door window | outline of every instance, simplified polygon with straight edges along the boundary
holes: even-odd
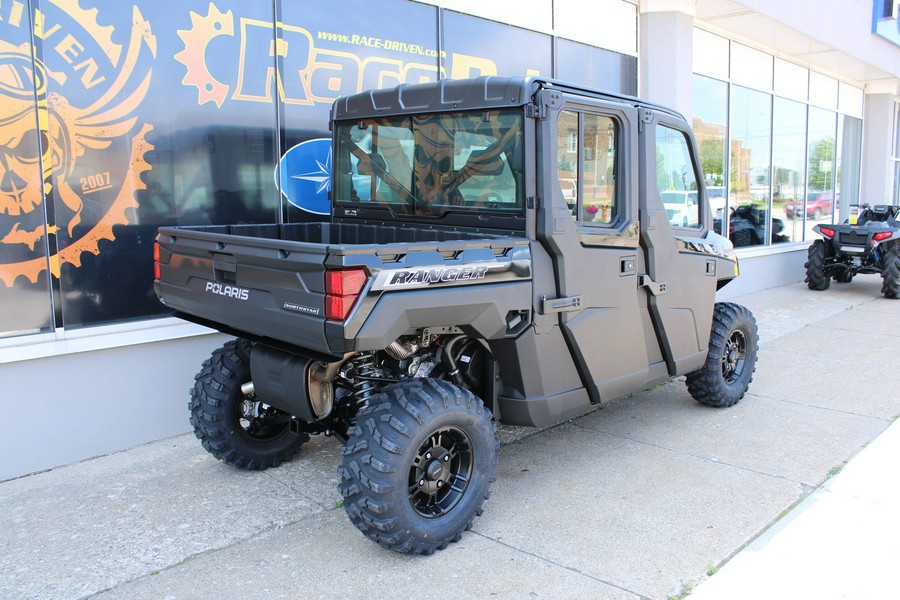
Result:
[[[690,154],[688,140],[683,132],[660,125],[656,129],[656,168],[658,189],[670,223],[676,227],[687,227],[696,228],[700,226],[698,188],[696,174]]]
[[[589,113],[566,110],[561,112],[558,121],[558,179],[562,194],[576,220],[581,223],[607,224],[612,222],[616,215],[615,189],[616,165],[617,122],[610,117]]]

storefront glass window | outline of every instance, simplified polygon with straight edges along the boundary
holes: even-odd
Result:
[[[892,204],[896,205],[900,205],[900,104],[895,104],[894,125],[894,148],[893,152],[894,174],[893,197]]]
[[[278,175],[285,222],[306,222],[327,219],[331,212],[329,176],[331,172],[331,134],[328,130],[329,111],[334,99],[366,90],[392,87],[402,83],[418,83],[436,81],[440,75],[441,62],[438,46],[438,8],[403,0],[380,0],[376,4],[366,0],[341,0],[339,8],[329,2],[309,3],[279,1],[282,10],[279,43],[282,49],[281,68],[284,89],[283,100],[279,108],[283,111]],[[454,65],[445,62],[448,75]]]
[[[63,324],[67,329],[132,320],[168,313],[153,294],[153,244],[158,226],[268,222],[278,219],[278,199],[273,178],[276,86],[271,74],[274,64],[273,5],[230,0],[212,4],[195,0],[173,15],[172,5],[144,0],[137,4],[101,3],[96,18],[112,27],[112,45],[93,29],[83,27],[82,16],[51,2],[42,5],[47,23],[60,24],[59,37],[43,46],[47,68],[60,75],[48,83],[49,92],[59,105],[59,138],[53,140],[61,159],[53,174],[53,210],[59,248]],[[68,32],[81,41],[68,46]]]
[[[851,212],[851,206],[859,205],[860,175],[863,121],[861,119],[845,115],[838,115],[838,137],[835,173],[836,179],[835,187],[836,193],[835,222],[844,222],[849,219]]]
[[[807,225],[807,237],[810,238],[814,235],[811,229],[817,222],[826,221],[831,222],[836,197],[834,191],[836,114],[830,111],[810,106],[809,113],[808,169],[808,188],[806,201]]]
[[[632,95],[637,94],[637,58],[559,38],[557,41],[556,78],[562,80],[610,91]]]
[[[444,76],[455,79],[490,75],[513,76],[542,75],[549,78],[552,70],[551,51],[552,41],[551,36],[446,10],[443,17],[444,48]],[[515,53],[508,50],[512,47],[516,48]]]
[[[707,194],[714,220],[714,230],[721,234],[723,227],[727,227],[726,179],[728,120],[728,83],[699,75],[694,75],[693,96],[693,120],[692,124],[700,154],[700,161],[705,179]]]
[[[331,137],[328,128],[329,109],[336,98],[369,89],[436,80],[442,76],[551,74],[554,37],[406,0],[342,0],[339,11],[327,3],[254,2],[190,0],[177,4],[136,0],[130,3],[21,1],[12,3],[0,22],[0,132],[0,280],[0,337],[118,323],[170,314],[153,293],[153,242],[159,226],[312,221],[330,216]],[[592,83],[619,92],[636,93],[636,58],[583,44],[559,40],[560,77],[574,79],[589,71]],[[582,168],[596,176],[596,198],[601,198],[611,175],[602,162],[608,131],[600,125]]]
[[[50,286],[48,250],[55,242],[55,237],[48,231],[43,189],[51,184],[50,177],[60,157],[50,144],[51,124],[55,133],[59,133],[58,112],[42,108],[42,119],[38,114],[38,100],[46,107],[49,73],[44,61],[33,62],[29,47],[31,26],[27,11],[19,13],[19,19],[6,19],[0,23],[0,144],[0,337],[51,330],[53,325]]]
[[[764,245],[768,244],[774,234],[770,218],[771,196],[770,176],[771,114],[772,96],[767,94],[739,86],[732,86],[731,107],[731,139],[729,188],[732,203],[729,228],[729,237],[736,247]]]
[[[806,132],[806,105],[786,99],[776,97],[774,101],[773,118],[773,169],[774,173],[773,188],[773,227],[780,221],[783,227],[781,235],[786,236],[788,241],[802,241],[804,237],[804,213]]]

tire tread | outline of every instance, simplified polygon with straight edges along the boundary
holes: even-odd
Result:
[[[401,553],[429,555],[461,539],[463,533],[471,528],[475,517],[483,514],[482,504],[490,495],[490,485],[496,478],[494,472],[499,444],[495,424],[489,412],[472,393],[441,380],[429,379],[415,379],[400,382],[387,387],[371,399],[369,404],[361,409],[344,449],[344,463],[339,469],[339,489],[345,510],[351,522],[367,537],[382,546]],[[480,493],[480,498],[473,497],[463,513],[456,514],[461,505],[438,519],[431,520],[427,525],[431,527],[438,521],[443,521],[423,535],[421,523],[411,522],[408,515],[406,482],[408,465],[398,463],[430,421],[450,411],[466,418],[472,417],[478,432],[490,438],[489,472],[479,474],[477,456],[473,481],[484,477],[483,492],[477,486],[466,493]]]

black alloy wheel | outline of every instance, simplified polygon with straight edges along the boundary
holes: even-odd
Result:
[[[429,555],[461,539],[463,532],[471,528],[474,518],[481,515],[493,481],[499,443],[491,415],[480,400],[469,391],[439,379],[409,379],[387,386],[361,409],[344,445],[339,487],[345,511],[353,524],[370,540],[397,552]]]
[[[722,375],[724,380],[727,385],[734,385],[741,377],[746,364],[747,354],[747,341],[742,331],[735,329],[731,334],[725,345],[725,349],[722,358]]]
[[[471,443],[464,431],[454,427],[450,427],[435,431],[419,448],[410,468],[409,479],[409,500],[418,515],[429,518],[441,517],[453,509],[465,495],[471,479],[474,462],[474,456]]]

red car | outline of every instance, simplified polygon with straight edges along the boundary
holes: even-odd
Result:
[[[810,191],[808,195],[806,207],[806,216],[811,219],[817,220],[832,213],[834,204],[832,191]],[[786,217],[792,219],[802,217],[803,199],[789,201],[785,207]]]

